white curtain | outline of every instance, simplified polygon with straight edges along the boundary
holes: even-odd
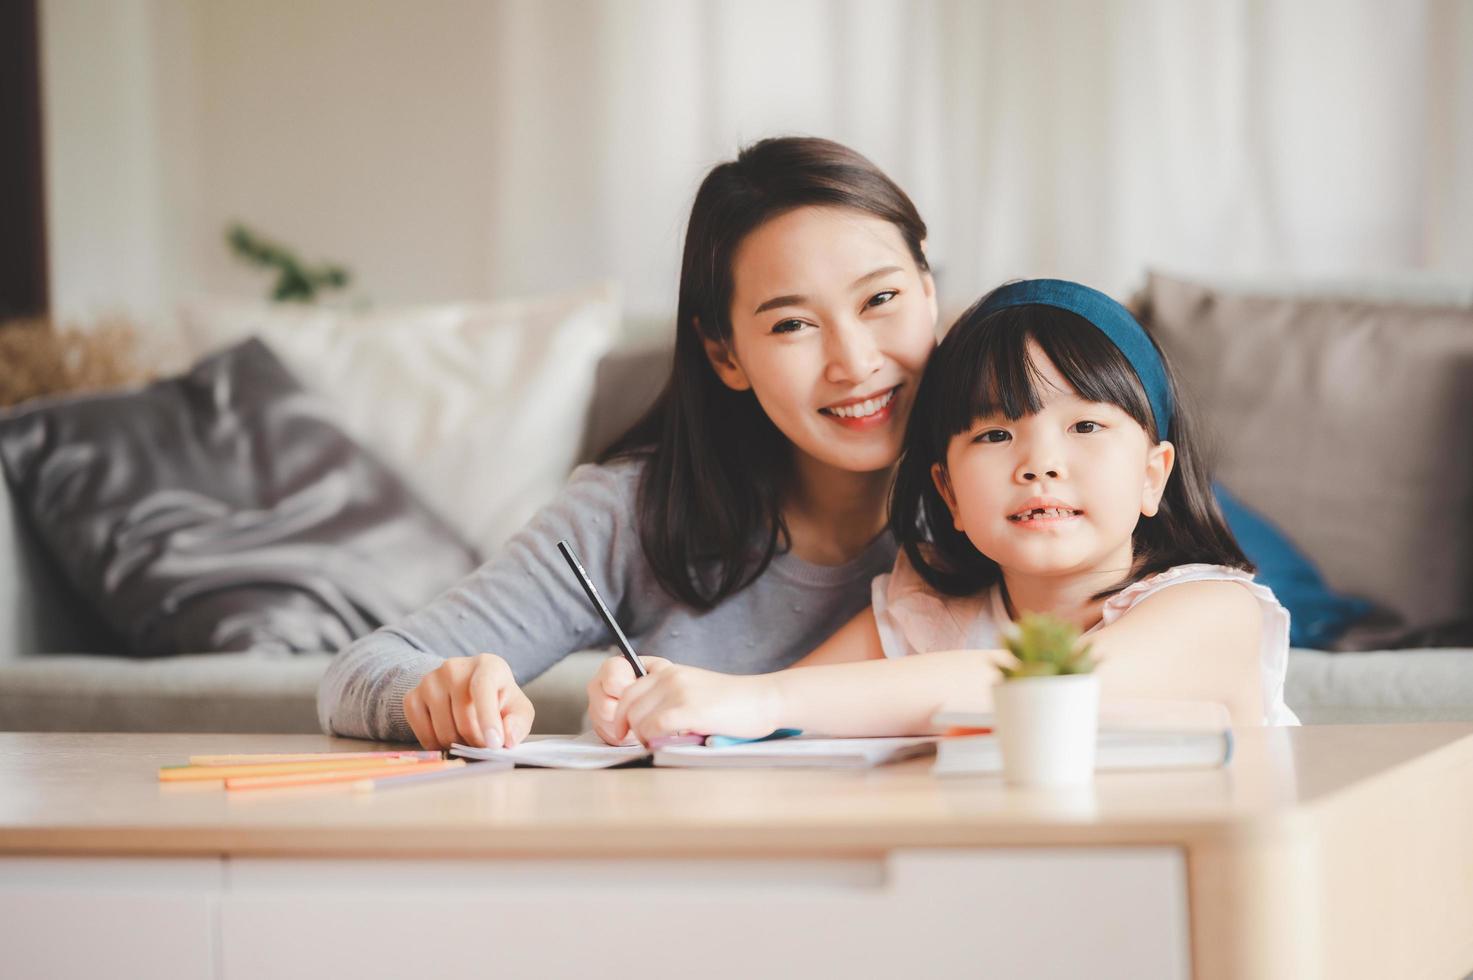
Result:
[[[1217,277],[1360,277],[1427,269],[1467,277],[1473,269],[1473,3],[1370,0],[1116,0],[1109,2],[822,0],[644,1],[602,5],[519,0],[498,7],[496,128],[499,165],[493,194],[491,275],[500,289],[515,290],[542,278],[611,270],[627,282],[632,308],[656,314],[670,309],[684,212],[703,170],[749,140],[777,133],[812,133],[839,139],[870,155],[911,193],[931,227],[931,252],[950,308],[1011,276],[1061,275],[1126,292],[1149,265]]]
[[[702,173],[745,143],[770,134],[811,133],[843,141],[869,155],[911,193],[931,228],[930,252],[950,311],[998,282],[1014,276],[1065,275],[1123,294],[1149,265],[1218,277],[1366,277],[1418,270],[1466,278],[1473,269],[1473,0],[497,0],[108,0],[41,0],[52,292],[61,313],[121,306],[164,311],[187,293],[264,293],[264,277],[237,264],[221,245],[225,224],[241,219],[303,251],[347,263],[362,294],[380,304],[518,296],[615,275],[635,319],[673,311],[683,221]]]

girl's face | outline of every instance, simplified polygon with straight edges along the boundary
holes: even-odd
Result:
[[[828,466],[851,473],[889,469],[898,458],[916,384],[935,343],[937,308],[932,276],[918,268],[899,230],[887,221],[851,208],[803,207],[769,220],[744,238],[733,257],[732,343],[707,342],[707,353],[723,382],[735,390],[751,389],[767,415],[800,453]]]
[[[1029,344],[1028,357],[1038,369],[1038,389],[1044,407],[1036,414],[1012,421],[1001,415],[979,419],[949,441],[945,469],[934,465],[932,475],[953,516],[954,524],[984,554],[1012,575],[1054,576],[1078,573],[1127,574],[1133,559],[1131,536],[1140,517],[1155,515],[1174,462],[1174,447],[1167,441],[1152,446],[1144,429],[1119,406],[1083,400],[1036,345]]]

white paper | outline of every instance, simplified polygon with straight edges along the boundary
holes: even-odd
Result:
[[[595,733],[589,732],[579,736],[534,736],[513,748],[480,748],[458,744],[452,746],[452,754],[460,757],[488,760],[510,760],[513,764],[565,769],[595,769],[606,768],[641,759],[649,755],[649,751],[641,745],[623,746],[609,746]]]

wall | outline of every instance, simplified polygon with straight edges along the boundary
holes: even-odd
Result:
[[[314,257],[344,261],[356,274],[355,299],[385,304],[519,296],[612,275],[624,282],[633,315],[659,318],[672,311],[684,215],[703,171],[746,141],[772,133],[807,132],[840,138],[870,155],[910,192],[931,226],[931,253],[947,307],[954,308],[1007,276],[1065,274],[1124,293],[1149,263],[1211,274],[1350,277],[1411,271],[1464,276],[1473,263],[1473,3],[1354,0],[1051,3],[870,0],[631,0],[607,4],[558,0],[214,0],[42,0],[43,72],[53,306],[66,315],[117,309],[159,318],[191,294],[265,295],[268,278],[233,261],[221,241],[227,223],[240,219]]]

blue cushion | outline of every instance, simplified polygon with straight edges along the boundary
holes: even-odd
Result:
[[[1284,534],[1264,517],[1231,496],[1221,484],[1214,484],[1217,500],[1229,527],[1246,556],[1257,566],[1256,580],[1269,587],[1290,614],[1290,642],[1295,647],[1322,648],[1338,637],[1354,622],[1373,609],[1368,601],[1332,592],[1309,559],[1297,550]]]

